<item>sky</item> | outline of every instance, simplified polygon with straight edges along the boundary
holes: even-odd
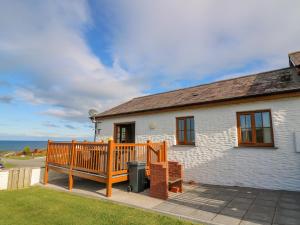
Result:
[[[226,0],[125,0],[121,1],[101,0],[0,0],[0,140],[48,140],[93,139],[93,126],[88,117],[88,110],[92,108],[100,112],[117,105],[134,97],[176,89],[279,68],[288,67],[288,53],[300,50],[300,0],[246,0],[240,1]]]

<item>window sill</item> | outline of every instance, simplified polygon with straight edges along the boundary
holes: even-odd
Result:
[[[252,149],[250,148],[255,149],[261,149],[274,150],[278,149],[278,147],[272,146],[234,146],[235,149]]]
[[[173,145],[173,147],[195,147],[196,145],[195,144],[185,145],[175,144],[177,145]]]

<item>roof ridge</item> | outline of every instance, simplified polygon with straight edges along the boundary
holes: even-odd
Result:
[[[147,97],[164,94],[167,93],[175,92],[177,91],[189,89],[199,87],[213,84],[218,83],[220,83],[233,80],[244,78],[252,76],[255,76],[267,73],[276,72],[278,71],[290,69],[290,67],[286,67],[284,68],[276,69],[268,71],[256,73],[255,74],[251,74],[243,76],[236,77],[222,80],[220,80],[208,83],[200,84],[193,86],[176,89],[168,91],[157,93],[141,96],[133,98],[132,99],[127,101],[128,102],[133,100],[136,99]]]
[[[288,56],[298,53],[300,53],[300,51],[296,51],[288,53]]]

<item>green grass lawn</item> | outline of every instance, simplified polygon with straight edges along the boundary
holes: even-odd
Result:
[[[0,224],[11,225],[44,225],[89,225],[98,225],[96,224],[110,225],[114,224],[119,225],[128,224],[132,225],[137,224],[153,225],[160,224],[170,224],[174,225],[178,224],[186,225],[191,223],[174,218],[163,216],[158,214],[145,211],[116,204],[106,201],[83,197],[68,193],[48,189],[40,187],[34,187],[32,188],[14,191],[0,191]]]

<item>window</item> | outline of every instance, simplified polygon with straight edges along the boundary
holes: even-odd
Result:
[[[268,146],[273,147],[274,145],[273,134],[271,114],[270,110],[259,110],[261,111],[239,112],[237,114],[237,118],[238,138],[238,142],[240,146]]]
[[[194,124],[194,117],[179,117],[181,118],[176,118],[176,126],[177,140],[177,144],[188,145],[192,145],[195,143]]]

